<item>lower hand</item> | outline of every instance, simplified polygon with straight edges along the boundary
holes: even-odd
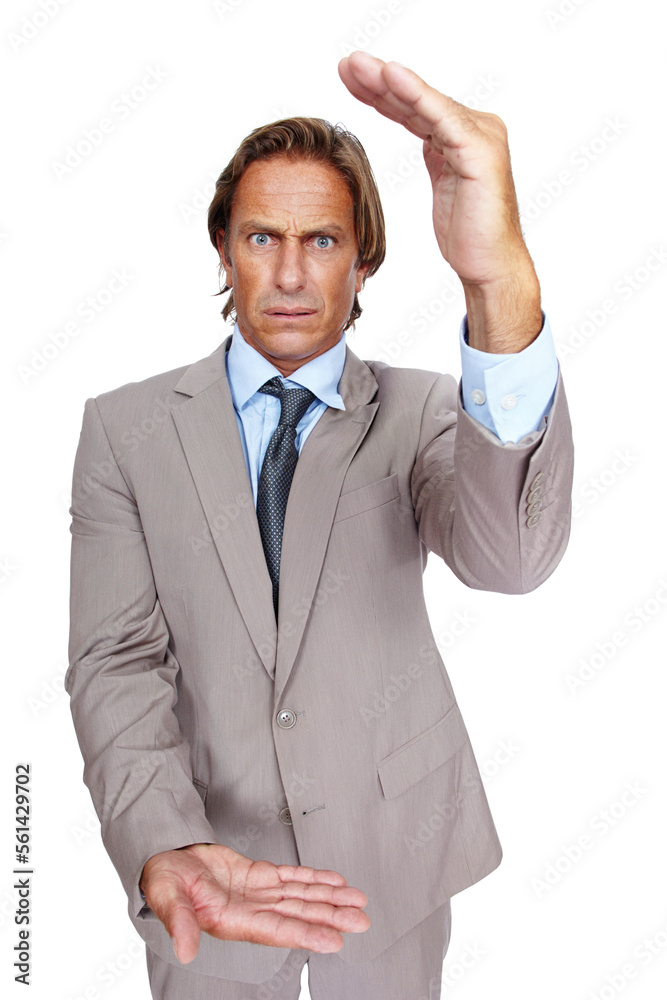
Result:
[[[276,865],[267,861],[254,861],[223,845],[196,844],[185,848],[163,852],[150,858],[144,867],[140,883],[148,904],[170,934],[177,959],[183,963],[190,963],[197,955],[202,930],[219,939],[246,941],[283,948],[302,948],[321,953],[337,952],[343,946],[342,933],[363,932],[370,926],[370,920],[361,908],[368,903],[363,891],[348,886],[344,877],[336,872],[300,866]]]

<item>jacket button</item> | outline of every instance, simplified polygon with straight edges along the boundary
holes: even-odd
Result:
[[[283,824],[292,826],[292,820],[290,810],[287,806],[280,811],[279,815],[279,819]]]
[[[276,718],[278,726],[285,729],[293,727],[296,722],[296,715],[292,710],[284,709],[279,712],[278,713]]]

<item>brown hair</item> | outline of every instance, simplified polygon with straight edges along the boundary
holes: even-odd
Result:
[[[256,128],[244,139],[217,180],[215,194],[208,211],[208,229],[212,244],[217,249],[216,234],[218,229],[224,229],[224,249],[228,258],[228,227],[235,191],[243,173],[250,163],[283,155],[296,159],[300,157],[329,164],[341,172],[353,199],[355,233],[359,249],[357,267],[368,266],[367,278],[377,272],[384,259],[386,246],[384,217],[379,194],[369,161],[359,140],[339,124],[333,126],[324,119],[297,117],[281,120]],[[222,317],[236,319],[232,291],[222,310]],[[345,328],[349,328],[361,314],[362,310],[355,293],[353,307]],[[217,294],[223,294],[231,289],[226,284]],[[223,270],[222,260],[219,267],[219,278]]]

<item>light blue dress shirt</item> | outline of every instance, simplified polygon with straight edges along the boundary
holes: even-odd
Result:
[[[332,348],[298,368],[294,374],[295,378],[284,378],[276,367],[244,340],[236,323],[234,329],[232,342],[226,356],[226,370],[254,498],[256,506],[259,476],[267,446],[279,422],[281,407],[279,398],[257,391],[265,382],[278,375],[286,388],[309,388],[316,396],[297,425],[295,444],[299,454],[307,437],[328,406],[345,410],[344,403],[337,390],[345,362],[346,344],[345,333]]]
[[[295,444],[299,455],[306,439],[328,406],[345,410],[343,401],[337,390],[345,363],[346,343],[345,333],[332,348],[298,368],[291,378],[283,378],[277,368],[244,340],[236,323],[229,351],[225,355],[226,371],[255,504],[259,477],[267,446],[279,422],[281,407],[279,398],[257,391],[266,382],[278,374],[287,388],[306,387],[316,396],[297,426]],[[465,410],[496,434],[502,442],[517,441],[537,428],[551,407],[558,373],[558,364],[549,323],[545,316],[542,330],[534,342],[517,354],[490,354],[471,348],[465,341],[467,330],[467,315],[460,326],[463,403]]]
[[[463,319],[459,331],[462,365],[462,396],[464,409],[496,434],[503,443],[516,442],[539,427],[543,418],[551,409],[559,371],[553,338],[548,318],[542,312],[543,324],[541,332],[531,344],[518,353],[500,354],[487,353],[470,347],[467,342],[467,314]]]

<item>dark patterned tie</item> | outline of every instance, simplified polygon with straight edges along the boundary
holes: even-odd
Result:
[[[285,389],[280,376],[275,376],[257,390],[280,398],[281,404],[280,421],[268,444],[259,478],[256,510],[262,542],[273,587],[273,600],[276,617],[278,619],[278,591],[281,548],[285,513],[292,480],[298,457],[295,441],[297,425],[316,396],[308,388]]]

